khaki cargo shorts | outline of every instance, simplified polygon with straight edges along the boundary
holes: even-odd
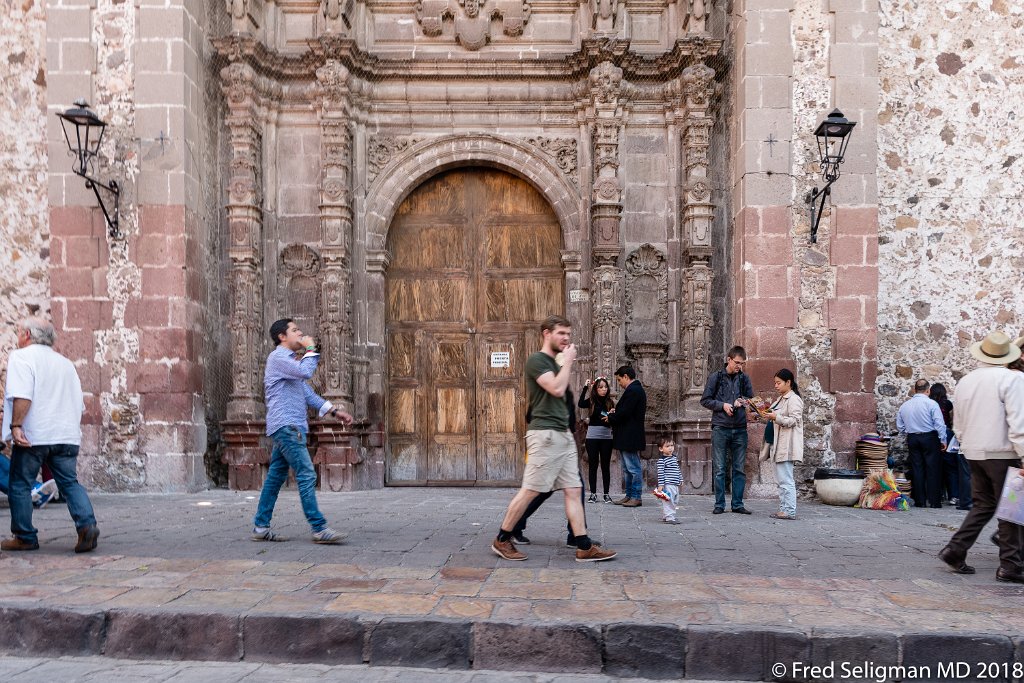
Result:
[[[537,492],[546,492],[569,488],[579,488],[581,484],[578,461],[578,452],[575,440],[570,432],[554,430],[531,430],[526,432],[527,458],[523,478],[522,487]]]

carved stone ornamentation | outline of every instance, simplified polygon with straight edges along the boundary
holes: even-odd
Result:
[[[609,36],[618,34],[621,23],[619,8],[619,0],[591,0],[592,21],[591,28],[594,36]]]
[[[375,135],[370,137],[367,146],[367,180],[372,183],[379,173],[383,169],[391,162],[394,157],[422,140],[418,137],[383,135]]]
[[[578,163],[577,140],[573,138],[558,138],[537,137],[528,139],[528,143],[537,147],[554,159],[562,173],[572,180],[574,184],[578,184]]]
[[[601,265],[593,269],[592,296],[592,306],[594,373],[601,376],[611,377],[612,373],[616,367],[618,349],[620,348],[619,335],[622,319],[620,304],[622,285],[622,270],[612,265]]]
[[[491,39],[491,22],[500,19],[504,35],[514,37],[522,35],[525,26],[529,21],[531,6],[529,0],[420,0],[415,7],[415,14],[425,36],[436,37],[444,35],[445,23],[454,24],[452,33],[459,44],[466,49],[474,51],[483,48]]]
[[[706,33],[706,23],[709,11],[714,6],[714,0],[685,0],[684,6],[687,10],[683,20],[683,27],[686,33],[695,34],[702,34]]]
[[[352,137],[350,129],[351,83],[349,70],[337,60],[329,59],[316,72],[318,89],[322,99],[320,108],[321,156],[320,215],[322,268],[319,273],[318,290],[319,335],[323,352],[322,364],[324,381],[323,390],[324,397],[337,404],[352,408],[351,359],[352,332],[351,317],[351,277],[350,248],[353,221],[351,187],[352,167]]]
[[[314,277],[320,272],[322,263],[320,256],[316,251],[307,245],[297,244],[289,244],[280,252],[280,266],[282,274],[286,277],[293,277],[299,275]]]
[[[595,264],[615,265],[621,253],[620,234],[623,183],[619,177],[619,151],[620,133],[625,119],[622,104],[623,70],[609,61],[603,61],[589,72],[587,83],[587,116],[592,135],[594,167],[592,193],[592,253]]]
[[[663,253],[652,245],[645,244],[629,254],[626,260],[625,293],[625,318],[627,343],[667,343],[668,309],[668,272],[667,261]]]
[[[697,260],[684,270],[683,279],[682,352],[691,359],[686,386],[686,394],[690,396],[699,396],[703,391],[708,371],[708,355],[712,322],[711,307],[711,291],[713,279],[713,272],[707,260]]]
[[[685,99],[685,112],[683,122],[683,155],[685,159],[685,180],[683,188],[683,233],[686,252],[690,258],[710,259],[711,253],[711,234],[714,215],[710,163],[711,131],[713,127],[713,120],[707,111],[714,91],[714,70],[703,64],[697,64],[685,69],[682,75]]]

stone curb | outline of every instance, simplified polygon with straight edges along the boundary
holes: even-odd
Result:
[[[273,614],[246,615],[210,612],[114,609],[103,611],[27,606],[0,606],[0,653],[17,656],[107,656],[130,659],[253,661],[276,663],[359,664],[450,669],[528,670],[549,673],[603,673],[615,676],[660,679],[770,680],[811,682],[873,680],[890,667],[930,667],[931,676],[909,676],[915,680],[941,680],[939,663],[968,662],[973,680],[979,663],[997,667],[988,671],[987,681],[1013,681],[1013,664],[1024,662],[1024,638],[997,634],[953,632],[895,633],[881,631],[725,626],[615,623],[599,626],[580,624],[546,624],[407,617],[368,618],[357,614],[317,615]],[[821,667],[834,663],[834,675],[794,668],[794,662]],[[843,662],[856,667],[871,666],[860,678],[847,676],[840,667]],[[944,680],[965,680],[953,674]]]

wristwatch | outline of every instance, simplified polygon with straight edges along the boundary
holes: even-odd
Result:
[[[336,417],[337,415],[337,408],[332,408],[329,412],[329,413],[332,417]]]

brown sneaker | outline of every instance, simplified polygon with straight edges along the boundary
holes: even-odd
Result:
[[[504,559],[512,561],[522,561],[527,559],[527,555],[518,551],[512,541],[502,541],[495,539],[491,547],[496,554]]]
[[[642,501],[639,499],[629,499],[621,504],[624,507],[638,507],[642,506]]]
[[[598,543],[593,543],[590,549],[586,550],[576,550],[576,562],[595,562],[613,559],[617,554],[615,551],[601,547]]]
[[[94,550],[97,546],[97,541],[99,534],[98,526],[90,525],[80,529],[78,533],[78,541],[74,549],[74,553],[82,553]]]
[[[26,551],[37,550],[39,546],[38,542],[32,543],[23,540],[17,537],[13,537],[13,538],[5,540],[0,543],[0,550],[9,551]]]

